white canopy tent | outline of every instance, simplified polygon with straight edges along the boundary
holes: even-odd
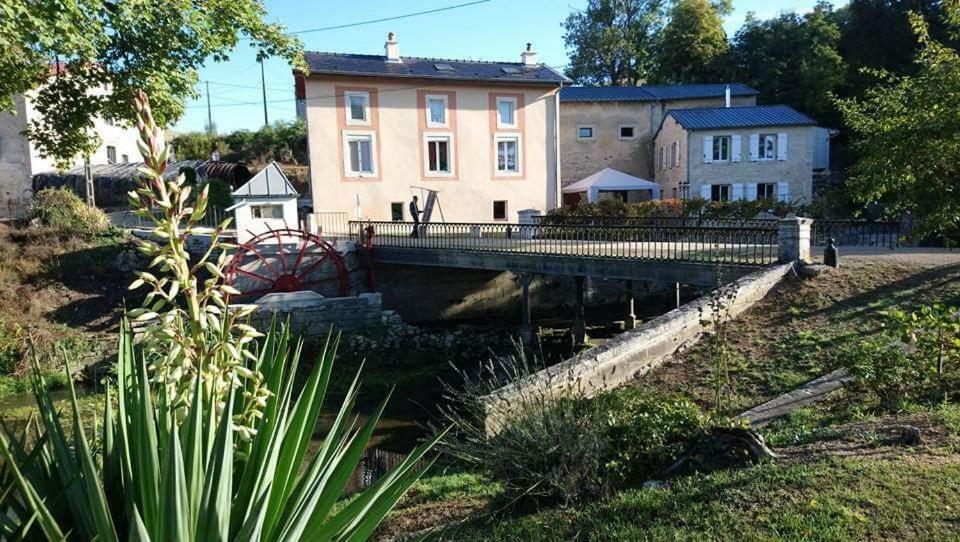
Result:
[[[651,199],[660,199],[660,188],[657,183],[642,179],[610,168],[606,168],[563,188],[562,193],[567,194],[585,193],[589,203],[599,201],[601,192],[624,192],[649,190]]]

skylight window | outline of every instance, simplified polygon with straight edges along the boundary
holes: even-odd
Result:
[[[436,64],[434,65],[435,69],[439,71],[450,72],[454,72],[455,70],[453,66],[449,64],[445,63],[439,63],[441,64]]]
[[[520,74],[521,72],[518,68],[514,67],[501,67],[502,71],[507,74]]]

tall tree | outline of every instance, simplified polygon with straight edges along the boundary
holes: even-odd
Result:
[[[943,13],[944,6],[949,3],[942,0],[852,0],[843,10],[844,18],[839,49],[848,65],[848,85],[847,94],[859,96],[869,87],[876,83],[869,70],[881,69],[898,74],[912,73],[916,66],[913,61],[920,45],[911,25],[910,13],[923,17],[928,26],[928,32],[931,38],[956,47],[957,42],[950,37]]]
[[[267,12],[259,0],[32,0],[5,0],[0,7],[0,110],[12,110],[14,95],[31,92],[40,116],[30,120],[27,133],[43,154],[64,163],[90,152],[100,144],[92,130],[96,116],[127,126],[134,123],[132,101],[136,89],[150,94],[155,117],[161,125],[168,125],[183,114],[186,99],[195,96],[199,69],[207,60],[224,61],[243,38],[263,56],[282,55],[298,66],[302,63],[299,41],[285,34],[282,26],[263,22]]]
[[[730,11],[730,1],[715,3],[704,0],[676,0],[670,11],[669,20],[660,38],[656,58],[656,80],[661,82],[682,83],[716,82],[722,78],[726,56],[730,46],[723,28],[722,14]]]
[[[893,217],[909,212],[916,218],[917,234],[936,234],[957,241],[960,233],[960,91],[960,53],[930,36],[928,24],[921,15],[915,14],[909,18],[920,48],[913,63],[911,75],[897,75],[879,69],[872,74],[882,82],[868,89],[862,99],[849,98],[837,101],[846,123],[853,132],[853,145],[859,156],[846,185],[860,203],[882,203]],[[951,39],[960,38],[960,7],[955,3],[944,3]]]
[[[829,4],[820,1],[813,11],[803,16],[789,13],[762,22],[750,14],[736,35],[730,57],[731,77],[750,85],[760,91],[759,100],[766,103],[785,103],[813,116],[828,126],[840,120],[831,99],[831,93],[836,91],[844,82],[845,66],[837,47],[840,36],[838,18]]]
[[[563,24],[565,31],[564,37],[570,61],[565,74],[578,83],[588,85],[637,85],[646,80],[653,64],[654,41],[663,24],[663,0],[590,0],[585,10],[571,13]]]

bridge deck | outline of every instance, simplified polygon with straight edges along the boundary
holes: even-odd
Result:
[[[570,226],[561,227],[508,224],[439,224],[421,225],[413,237],[413,223],[381,222],[377,223],[355,223],[358,227],[373,228],[373,257],[376,262],[389,263],[514,271],[520,273],[534,273],[680,282],[703,285],[716,284],[718,267],[725,269],[724,273],[738,276],[777,260],[777,231],[764,228],[730,228]]]

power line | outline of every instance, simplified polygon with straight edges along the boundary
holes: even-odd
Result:
[[[243,89],[262,90],[260,86],[246,85],[242,85],[227,83],[223,83],[218,81],[210,80],[209,84],[220,86],[230,87],[234,88]],[[293,87],[286,87],[282,88],[269,86],[266,88],[269,90],[282,91],[289,90]]]
[[[488,2],[491,0],[477,0],[469,2],[438,8],[388,17],[338,25],[288,32],[293,35],[349,28],[369,24],[403,19],[421,15],[431,14],[470,6]]]

